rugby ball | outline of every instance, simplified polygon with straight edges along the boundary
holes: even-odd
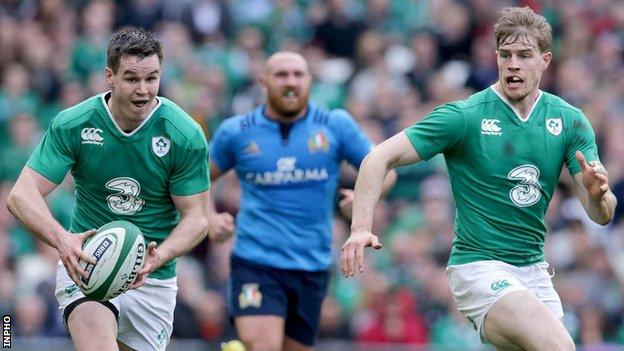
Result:
[[[83,244],[83,252],[95,258],[96,263],[92,264],[81,260],[80,265],[87,272],[87,276],[81,278],[79,287],[86,297],[94,300],[105,301],[113,298],[128,290],[137,277],[144,264],[146,253],[146,248],[143,236],[139,228],[130,222],[119,220],[104,225]]]

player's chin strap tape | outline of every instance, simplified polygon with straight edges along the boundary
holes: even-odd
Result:
[[[115,306],[111,302],[107,301],[100,301],[92,300],[86,297],[82,297],[72,302],[64,309],[63,316],[63,322],[68,329],[68,320],[69,316],[77,306],[84,302],[90,301],[97,302],[101,304],[111,310],[114,315],[117,323],[119,319],[119,312]]]

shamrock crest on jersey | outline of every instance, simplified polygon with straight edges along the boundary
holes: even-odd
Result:
[[[550,119],[546,119],[546,129],[552,134],[556,136],[557,136],[561,133],[563,124],[561,118],[552,118]]]
[[[158,157],[162,157],[166,155],[169,151],[170,150],[171,142],[167,137],[161,136],[154,136],[156,137],[152,137],[152,148],[154,152]]]

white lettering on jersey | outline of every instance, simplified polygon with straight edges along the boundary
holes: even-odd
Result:
[[[326,167],[302,169],[296,167],[297,158],[293,156],[294,157],[283,157],[277,160],[276,165],[276,171],[256,172],[257,173],[250,172],[245,175],[245,179],[247,182],[254,183],[258,185],[278,185],[292,183],[299,183],[311,181],[323,181],[328,179],[329,175]]]
[[[297,159],[296,157],[283,157],[279,159],[278,159],[276,163],[277,169],[280,172],[290,172],[295,170]]]
[[[483,119],[481,123],[481,134],[488,135],[494,135],[498,136],[502,135],[502,131],[501,127],[496,124],[501,122],[497,119]]]
[[[552,134],[556,136],[557,136],[561,133],[562,129],[562,122],[561,118],[554,118],[550,119],[546,119],[546,129]]]
[[[111,211],[118,214],[130,215],[135,213],[141,209],[145,202],[139,195],[141,190],[141,186],[135,179],[127,177],[119,177],[113,179],[106,183],[106,188],[117,191],[117,193],[107,197],[108,206]]]
[[[514,204],[520,207],[528,207],[538,202],[541,197],[541,186],[539,183],[540,172],[538,168],[532,165],[526,165],[518,166],[509,172],[508,179],[518,181],[518,184],[511,189],[509,193],[510,198]]]
[[[97,128],[87,127],[89,128],[83,128],[81,132],[82,144],[91,144],[100,146],[103,145],[103,137],[99,134],[104,132],[101,129]]]

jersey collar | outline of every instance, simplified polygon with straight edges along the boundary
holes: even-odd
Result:
[[[143,121],[142,123],[129,133],[124,132],[117,123],[113,117],[111,112],[106,101],[106,97],[110,95],[111,91],[109,90],[101,95],[101,101],[112,123],[122,136],[128,137],[132,136],[138,132],[148,121],[155,112],[161,105],[161,100],[156,96],[157,104],[147,117]]]
[[[539,88],[538,91],[538,95],[528,113],[526,118],[523,118],[521,114],[511,103],[505,96],[497,91],[494,87],[494,85],[489,86],[493,92],[512,110],[520,122],[527,122],[530,118],[532,114],[533,111],[539,102],[542,97],[543,93]]]
[[[265,123],[266,123],[277,126],[280,122],[277,121],[270,118],[266,115],[266,104],[262,104],[264,105],[259,106],[257,111],[260,116],[261,120]],[[292,123],[293,125],[300,122],[307,120],[315,106],[314,105],[310,100],[307,104],[307,110],[305,115],[301,118]]]

